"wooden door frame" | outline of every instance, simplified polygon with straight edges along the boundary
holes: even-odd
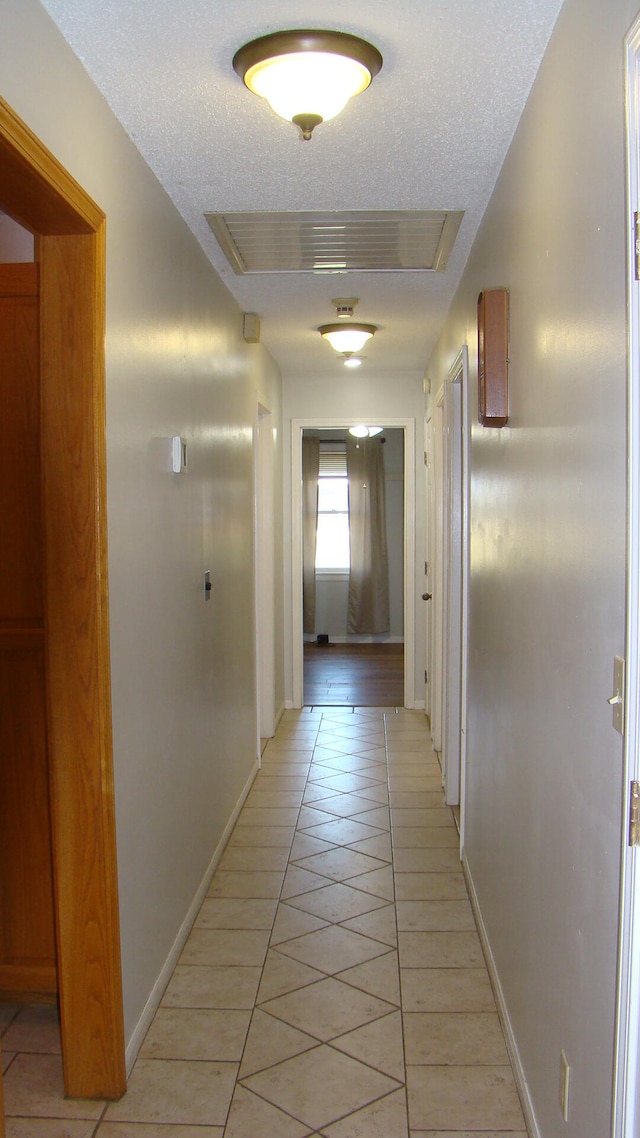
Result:
[[[0,207],[36,236],[41,286],[41,374],[47,713],[58,983],[65,1090],[70,1097],[119,1098],[126,1088],[117,880],[112,755],[105,492],[105,215],[4,101],[0,99]]]

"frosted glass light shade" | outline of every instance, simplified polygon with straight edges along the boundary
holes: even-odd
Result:
[[[327,340],[336,351],[342,353],[352,353],[360,351],[364,345],[374,334],[376,330],[376,326],[368,324],[329,324],[321,326],[318,330],[323,338]]]
[[[276,33],[255,40],[241,48],[234,57],[233,66],[250,90],[264,98],[279,116],[299,126],[305,139],[309,139],[315,126],[336,116],[352,96],[365,90],[382,65],[382,57],[376,48],[357,37],[345,33],[305,30]]]

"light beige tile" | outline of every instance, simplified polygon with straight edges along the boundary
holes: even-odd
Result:
[[[388,807],[384,806],[379,806],[358,815],[357,820],[367,825],[370,825],[386,831],[390,830],[390,812]]]
[[[405,1089],[403,1089],[391,1093],[367,1107],[350,1115],[334,1125],[323,1129],[323,1134],[328,1138],[408,1138]]]
[[[227,847],[220,862],[219,870],[235,872],[284,872],[286,868],[288,859],[288,849],[275,847]]]
[[[400,993],[398,959],[397,951],[389,951],[384,955],[338,973],[337,978],[396,1006],[400,1006]]]
[[[211,897],[250,898],[279,898],[284,876],[282,872],[218,871],[213,878],[207,895]]]
[[[446,932],[403,932],[399,934],[400,968],[459,967],[471,968],[484,966],[484,960],[479,938],[477,932],[463,931],[450,931]]]
[[[305,790],[303,796],[303,802],[306,804],[320,802],[326,803],[330,799],[338,796],[338,792],[329,788],[323,787],[316,784],[310,783]]]
[[[291,906],[333,923],[344,921],[377,909],[388,904],[384,900],[341,883],[334,882],[312,892],[293,898],[290,902]]]
[[[425,809],[416,808],[410,809],[392,807],[391,816],[394,827],[453,826],[455,825],[451,809],[446,807]]]
[[[277,913],[270,939],[270,947],[282,945],[302,935],[322,928],[328,925],[326,921],[311,914],[307,914],[287,904],[281,903],[278,907]]]
[[[412,1129],[410,1133],[411,1138],[528,1138],[527,1132],[519,1130],[507,1132],[503,1130],[499,1132],[495,1130],[488,1131],[484,1130],[465,1131],[421,1130]]]
[[[458,848],[441,848],[422,849],[408,848],[394,849],[394,865],[396,872],[460,872],[460,856]]]
[[[242,1078],[272,1066],[286,1059],[317,1046],[318,1039],[257,1008],[253,1015],[250,1029],[242,1059],[239,1076]]]
[[[455,826],[449,827],[394,827],[393,834],[394,849],[411,848],[436,848],[440,847],[459,848],[459,837]]]
[[[6,1138],[93,1138],[96,1125],[95,1121],[43,1118],[9,1118],[6,1122]],[[222,1131],[216,1133],[215,1138],[221,1138]],[[129,1138],[138,1138],[135,1134]],[[102,1135],[102,1129],[97,1132]]]
[[[432,792],[438,790],[442,780],[437,776],[417,775],[409,775],[401,774],[394,769],[389,774],[389,789],[392,796],[397,792]]]
[[[312,872],[297,865],[292,865],[287,872],[282,889],[281,898],[284,901],[302,894],[316,890],[326,886],[329,882],[328,878]]]
[[[467,892],[463,873],[415,872],[413,873],[395,873],[395,885],[397,901],[426,900],[467,900]]]
[[[241,1010],[252,1009],[261,976],[261,967],[226,966],[228,967],[194,966],[178,964],[164,994],[162,1005],[167,1007],[235,1009]]]
[[[474,931],[476,926],[470,902],[466,900],[435,900],[397,901],[398,931],[442,931],[453,930]]]
[[[281,791],[273,792],[262,783],[260,790],[253,788],[245,801],[244,808],[258,807],[263,808],[299,808],[302,801],[303,794],[302,790],[285,792]]]
[[[329,974],[351,967],[383,954],[388,950],[386,945],[336,925],[328,927],[287,942],[279,947],[280,952]]]
[[[342,922],[343,927],[363,934],[392,947],[397,947],[397,935],[395,905],[386,905],[385,907]]]
[[[318,777],[318,769],[322,768],[330,771],[334,770],[338,772],[364,772],[379,765],[379,760],[363,755],[337,755],[333,757],[322,757],[317,752],[314,756],[312,769],[315,777]]]
[[[350,843],[350,848],[362,853],[375,857],[386,862],[391,862],[392,858],[391,842],[389,834],[384,833],[378,836],[357,841]]]
[[[379,828],[366,825],[354,819],[348,818],[337,819],[314,826],[306,831],[308,835],[336,845],[348,845],[378,836],[380,832]]]
[[[415,793],[400,791],[393,792],[390,796],[391,809],[432,809],[445,808],[444,796],[442,788],[434,790]]]
[[[402,1000],[404,1012],[491,1012],[495,1010],[495,1002],[487,970],[483,967],[462,968],[409,968],[401,970]]]
[[[269,930],[221,930],[196,928],[190,933],[180,958],[180,965],[208,965],[215,966],[238,965],[255,966],[262,965],[266,952],[269,936]]]
[[[509,1067],[407,1066],[407,1081],[410,1125],[412,1129],[450,1129],[520,1131],[526,1129],[513,1077]],[[459,1093],[464,1086],[464,1094]]]
[[[325,852],[311,855],[300,860],[298,864],[303,868],[335,880],[340,881],[375,870],[385,868],[385,862],[381,859],[374,858],[370,855],[360,853],[356,851],[342,847],[337,847]]]
[[[367,789],[378,784],[380,780],[352,773],[344,773],[342,774],[336,774],[316,780],[319,785],[332,789],[342,793],[354,793],[358,790],[362,790]]]
[[[139,1059],[134,1066],[125,1095],[117,1102],[108,1105],[104,1117],[106,1121],[161,1123],[224,1126],[233,1092],[237,1070],[237,1064],[177,1060]]]
[[[301,862],[306,859],[317,854],[327,852],[334,848],[334,844],[330,842],[321,840],[304,833],[297,833],[292,844],[290,858],[290,862]],[[305,864],[304,868],[311,868]]]
[[[4,1004],[0,1003],[0,1036],[3,1033],[21,1009],[20,1005],[10,1004]]]
[[[275,793],[280,790],[287,792],[292,791],[304,791],[307,780],[307,773],[293,773],[285,775],[278,775],[271,768],[266,775],[266,764],[256,778],[253,787],[256,791],[268,790],[271,793]]]
[[[383,868],[349,878],[347,883],[355,888],[384,899],[390,902],[394,901],[394,880],[391,866],[384,866]]]
[[[294,828],[290,826],[250,826],[237,824],[234,829],[229,842],[229,848],[248,846],[272,846],[289,848],[294,834]]]
[[[202,928],[236,930],[244,929],[271,930],[277,906],[277,899],[223,898],[208,897],[204,901],[194,923],[194,928]]]
[[[276,950],[270,948],[266,959],[257,999],[257,1003],[261,1004],[275,997],[302,987],[324,978],[324,973],[283,955]]]
[[[104,1101],[65,1098],[61,1057],[57,1055],[23,1054],[16,1055],[3,1080],[6,1116],[98,1120],[104,1107]]]
[[[59,1019],[56,1007],[45,1005],[36,1005],[23,1008],[10,1024],[2,1037],[2,1051],[29,1052],[48,1054],[60,1054],[61,1050]]]
[[[400,1012],[394,1012],[332,1040],[333,1046],[385,1074],[403,1083],[405,1078],[402,1020]]]
[[[310,827],[334,820],[334,816],[323,808],[323,806],[317,806],[303,805],[300,811],[297,827],[298,831],[304,830]]]
[[[321,1046],[246,1080],[246,1085],[281,1109],[291,1113],[312,1128],[324,1130],[327,1125],[399,1088],[395,1081],[326,1046]]]
[[[224,1132],[225,1138],[266,1138],[269,1134],[280,1138],[306,1138],[309,1128],[286,1114],[245,1088],[239,1085],[235,1091],[227,1125]]]
[[[356,795],[344,794],[335,794],[323,803],[322,809],[328,813],[337,817],[352,817],[368,811],[375,807],[375,802],[364,800],[360,797]]]
[[[353,790],[353,796],[358,797],[367,802],[387,804],[389,800],[389,793],[386,783],[379,782],[363,790]]]
[[[326,1043],[392,1011],[391,1005],[374,996],[364,993],[331,977],[317,983],[277,998],[264,1005],[262,1010],[298,1029],[307,1032]]]
[[[251,1015],[250,1011],[231,1010],[189,1009],[161,1007],[157,1012],[140,1051],[140,1057],[150,1059],[192,1059],[231,1062],[240,1062]]]
[[[296,826],[298,815],[298,807],[284,807],[280,808],[252,806],[246,804],[242,810],[238,821],[239,825],[246,826],[287,827]]]
[[[107,1122],[100,1125],[96,1133],[96,1138],[223,1138],[225,1128],[214,1126],[185,1126],[163,1125],[160,1134],[158,1128],[155,1124],[134,1123],[111,1123]],[[42,1138],[57,1138],[57,1136],[43,1135]],[[68,1138],[76,1138],[71,1133]],[[25,1137],[31,1138],[31,1135]]]
[[[406,1064],[508,1065],[508,1057],[502,1031],[497,1014],[493,1013],[404,1013]]]

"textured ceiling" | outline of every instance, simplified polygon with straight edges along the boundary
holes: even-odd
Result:
[[[43,0],[43,4],[156,174],[242,308],[260,315],[263,340],[286,376],[327,374],[342,366],[314,329],[335,317],[330,298],[340,295],[359,296],[357,319],[377,324],[380,330],[368,349],[365,366],[370,373],[422,372],[447,311],[560,8],[561,0],[376,0],[318,0],[306,6],[297,0],[76,0]],[[206,212],[378,210],[464,210],[463,220],[445,272],[235,275],[205,219]],[[297,130],[276,117],[264,102],[248,92],[230,65],[237,47],[259,35],[293,27],[327,27],[353,33],[373,42],[385,58],[382,70],[368,90],[350,103],[338,118],[317,128],[310,142],[301,142]]]

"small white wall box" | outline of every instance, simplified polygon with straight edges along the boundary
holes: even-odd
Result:
[[[178,435],[171,437],[171,469],[173,473],[180,473],[186,470],[187,462],[187,442]]]
[[[243,318],[243,337],[246,342],[251,343],[260,343],[260,321],[258,316],[254,313],[244,313]]]

